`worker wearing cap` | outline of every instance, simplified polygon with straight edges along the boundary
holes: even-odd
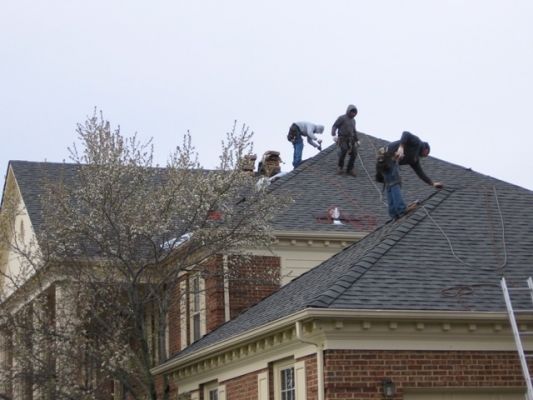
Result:
[[[342,175],[344,168],[344,162],[346,155],[349,155],[348,163],[346,169],[346,173],[353,176],[356,176],[356,172],[354,168],[355,159],[357,155],[357,148],[359,143],[357,135],[355,117],[357,114],[357,108],[351,104],[347,108],[346,113],[338,117],[332,127],[331,134],[338,147],[338,166],[337,173]]]
[[[291,124],[287,138],[292,143],[294,148],[293,163],[293,167],[297,168],[302,161],[302,154],[304,145],[302,136],[307,137],[307,142],[314,147],[321,151],[321,140],[316,138],[315,134],[322,134],[324,130],[324,126],[315,124],[308,122],[296,122]]]

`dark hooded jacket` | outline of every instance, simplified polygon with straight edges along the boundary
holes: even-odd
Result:
[[[348,140],[354,142],[358,141],[355,118],[350,118],[349,114],[351,110],[357,110],[355,106],[350,104],[347,109],[345,114],[338,117],[332,126],[333,132],[337,131],[339,139],[344,140]]]
[[[404,157],[399,162],[400,165],[410,165],[420,179],[430,185],[433,185],[433,181],[425,174],[420,163],[421,152],[426,148],[429,150],[429,144],[420,140],[417,136],[409,132],[404,131],[399,141],[391,142],[387,147],[386,152],[391,155],[394,155],[398,149],[400,145],[403,145],[404,151]]]

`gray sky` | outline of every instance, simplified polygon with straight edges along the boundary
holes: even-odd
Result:
[[[432,155],[533,190],[533,35],[533,0],[268,0],[121,1],[109,0],[4,0],[0,1],[0,114],[1,126],[0,169],[5,173],[8,160],[57,161],[68,160],[67,148],[76,140],[75,126],[98,108],[113,125],[120,124],[125,135],[137,131],[143,140],[153,136],[158,163],[165,164],[169,152],[189,129],[205,168],[217,165],[221,140],[236,120],[249,126],[254,132],[255,151],[259,156],[268,149],[281,151],[285,171],[291,170],[292,146],[285,138],[290,122],[305,120],[325,125],[324,145],[332,143],[328,130],[350,102],[358,106],[357,129],[386,140],[395,140],[407,129],[431,143]],[[303,158],[314,155],[317,150],[306,144]],[[427,171],[434,180],[440,178]]]

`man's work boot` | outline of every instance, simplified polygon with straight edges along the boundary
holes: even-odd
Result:
[[[405,213],[408,213],[412,211],[417,208],[420,204],[420,201],[418,200],[416,200],[412,202],[406,207]]]
[[[357,175],[356,171],[354,170],[356,169],[353,169],[347,172],[347,174],[351,176],[356,177]]]
[[[336,174],[338,175],[342,175],[343,174],[343,170],[340,166],[339,168],[338,166]]]

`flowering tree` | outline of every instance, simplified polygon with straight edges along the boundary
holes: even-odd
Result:
[[[22,344],[11,343],[12,349],[17,349],[15,367],[3,374],[4,382],[32,382],[29,386],[11,384],[3,393],[38,391],[40,398],[89,399],[110,396],[110,381],[126,390],[130,398],[168,398],[167,391],[157,391],[155,378],[150,371],[155,364],[169,357],[165,342],[169,308],[179,280],[189,271],[202,271],[210,259],[219,254],[239,254],[238,260],[248,262],[245,249],[267,247],[272,239],[268,222],[287,201],[258,186],[252,174],[243,171],[241,164],[252,151],[252,134],[245,126],[239,131],[234,127],[223,142],[219,166],[214,170],[202,169],[188,133],[170,156],[165,168],[153,166],[153,148],[151,142],[141,143],[136,136],[124,137],[118,128],[113,130],[101,114],[96,113],[77,128],[79,143],[69,149],[76,173],[58,180],[54,177],[47,180],[41,197],[42,227],[34,245],[19,245],[14,234],[4,235],[4,245],[16,250],[23,262],[25,279],[18,281],[11,275],[9,283],[13,286],[11,298],[33,282],[46,289],[52,281],[56,290],[51,294],[44,290],[23,313],[4,312],[5,325],[22,334],[14,335]],[[257,279],[279,279],[263,275]],[[53,302],[54,312],[48,310]]]

